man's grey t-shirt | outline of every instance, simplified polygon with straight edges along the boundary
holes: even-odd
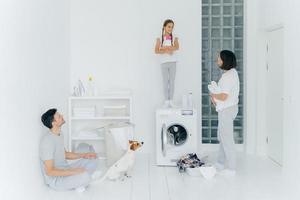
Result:
[[[42,172],[44,176],[46,184],[49,184],[52,178],[46,175],[44,161],[47,160],[53,160],[54,162],[54,167],[58,169],[65,169],[69,168],[69,166],[65,158],[64,138],[62,134],[58,135],[56,135],[49,131],[48,133],[43,136],[41,140],[39,149],[39,153],[41,164]]]

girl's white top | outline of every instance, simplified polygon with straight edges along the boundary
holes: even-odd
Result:
[[[174,50],[173,54],[169,54],[163,53],[165,54],[159,54],[160,58],[160,63],[175,62],[177,62],[177,51],[179,50],[175,51]],[[171,46],[172,46],[172,40],[170,36],[164,36],[164,40],[162,44],[162,47]],[[174,44],[174,43],[176,36],[173,35],[173,46]],[[161,41],[161,36],[160,39]]]
[[[220,93],[225,93],[229,95],[225,101],[220,101],[215,99],[216,101],[216,109],[218,112],[224,109],[238,104],[239,100],[239,93],[240,89],[239,84],[239,78],[236,69],[233,68],[223,73],[217,85],[216,84],[212,82],[208,87],[211,93],[217,94]]]

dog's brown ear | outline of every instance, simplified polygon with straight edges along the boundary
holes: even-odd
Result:
[[[129,144],[133,144],[134,142],[135,141],[129,140]]]

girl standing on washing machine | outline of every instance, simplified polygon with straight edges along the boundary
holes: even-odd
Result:
[[[176,71],[177,55],[176,55],[179,48],[179,45],[178,38],[174,36],[173,31],[174,25],[174,21],[170,19],[168,19],[164,21],[162,29],[162,33],[161,38],[157,38],[156,40],[155,51],[156,54],[159,54],[163,79],[165,101],[164,106],[168,108],[176,106],[173,104],[174,86]]]
[[[218,113],[218,134],[220,145],[216,166],[218,170],[223,170],[222,173],[226,175],[235,175],[236,169],[236,162],[235,147],[233,130],[234,124],[234,120],[236,117],[238,112],[239,92],[239,79],[238,74],[236,70],[236,57],[234,53],[228,50],[224,50],[219,53],[217,60],[217,65],[224,71],[217,85],[219,93],[211,93],[211,99],[214,105],[216,105],[216,109]],[[225,168],[225,163],[227,168],[228,169],[224,170]]]

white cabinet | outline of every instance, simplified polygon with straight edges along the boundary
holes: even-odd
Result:
[[[130,94],[126,95],[110,94],[104,94],[99,96],[89,97],[69,97],[69,124],[69,132],[68,139],[69,141],[68,145],[69,151],[73,151],[79,143],[87,143],[93,146],[98,154],[100,159],[105,159],[105,127],[108,125],[117,123],[122,122],[128,122],[132,123],[132,97]]]

